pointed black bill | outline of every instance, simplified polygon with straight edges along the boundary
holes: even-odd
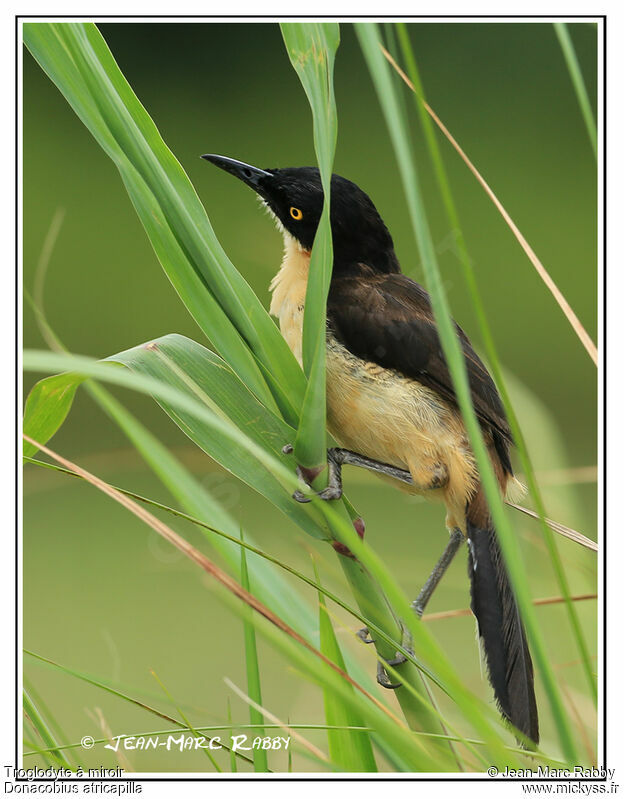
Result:
[[[205,154],[200,157],[233,175],[245,183],[257,192],[263,194],[262,190],[265,185],[265,180],[274,178],[272,173],[228,157],[212,154]]]

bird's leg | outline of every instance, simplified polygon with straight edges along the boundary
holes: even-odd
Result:
[[[464,538],[462,531],[455,526],[451,531],[449,540],[445,549],[428,578],[420,592],[416,600],[412,602],[412,608],[419,617],[422,617],[425,608],[435,589],[452,561]]]
[[[449,541],[445,549],[415,601],[411,604],[418,617],[422,617],[425,608],[435,589],[452,561],[464,538],[463,534],[460,529],[455,527],[451,531]],[[383,662],[379,660],[377,671],[377,681],[383,687],[390,689],[398,689],[401,684],[391,683]],[[409,652],[413,653],[411,636],[406,628],[402,626],[402,647]],[[387,665],[396,666],[403,663],[408,659],[398,651],[395,658],[386,662]],[[365,643],[374,643],[373,639],[369,635],[368,628],[364,628],[356,634]]]
[[[380,462],[344,448],[330,448],[327,452],[328,474],[328,486],[317,494],[319,498],[326,500],[339,499],[342,495],[342,466],[346,464],[357,466],[397,479],[408,484],[414,484],[414,480],[409,470],[405,470],[386,463]],[[453,528],[447,546],[412,606],[417,615],[421,617],[430,598],[457,551],[464,537],[459,528]],[[440,488],[448,479],[447,471],[438,465],[431,478],[423,488]],[[377,680],[382,687],[396,690],[402,684],[392,683],[387,673],[383,661],[378,661]],[[412,639],[406,628],[402,627],[402,647],[412,653]],[[357,635],[366,644],[375,643],[366,627],[358,631]],[[397,652],[395,658],[384,662],[390,666],[398,666],[408,659],[401,653]],[[300,491],[295,491],[293,497],[300,502],[309,502],[310,498],[306,496]],[[308,486],[310,482],[302,469],[297,466],[297,474]],[[291,454],[293,447],[287,444],[283,449],[284,454]]]
[[[411,605],[416,614],[421,618],[428,602],[438,584],[452,561],[464,538],[463,534],[460,529],[455,527],[451,531],[449,541],[445,549],[415,601]],[[396,690],[401,684],[392,683],[385,669],[383,661],[379,661],[377,671],[377,681],[383,687]],[[413,653],[411,636],[406,628],[402,627],[402,647],[408,651]],[[375,643],[366,627],[358,631],[357,636],[366,644]],[[408,659],[401,653],[397,652],[395,658],[386,662],[387,665],[394,666],[399,665]]]
[[[328,486],[318,493],[319,498],[326,500],[340,499],[342,495],[342,466],[346,464],[362,467],[394,478],[409,484],[414,483],[409,471],[367,457],[343,448],[330,448],[327,452],[328,474]],[[306,496],[300,491],[296,491],[293,496],[298,502],[309,502],[310,498]],[[298,476],[309,485],[309,482],[299,466],[297,470]],[[292,453],[292,445],[286,445],[283,449],[284,454]]]

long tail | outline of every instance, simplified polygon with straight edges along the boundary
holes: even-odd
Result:
[[[471,512],[469,508],[466,531],[469,542],[469,571],[471,582],[472,611],[476,617],[486,659],[489,678],[499,708],[503,716],[537,745],[539,739],[539,724],[534,688],[533,667],[522,622],[493,525],[488,521],[483,527],[470,521]]]

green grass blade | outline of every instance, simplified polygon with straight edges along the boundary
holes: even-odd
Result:
[[[372,728],[385,742],[393,756],[397,771],[423,771],[443,768],[444,764],[437,756],[437,748],[429,749],[427,743],[416,737],[403,725],[390,717],[358,691],[352,691],[349,683],[342,678],[330,666],[299,646],[295,642],[258,614],[253,614],[252,621],[258,632],[293,665],[314,684],[327,691],[348,705],[353,713],[366,720],[366,726]],[[219,596],[227,606],[240,613],[237,609],[238,602],[228,593],[219,590]]]
[[[230,773],[237,773],[237,763],[235,755],[231,749],[230,754]],[[229,696],[227,699],[227,715],[228,721],[232,724],[231,706],[231,702]],[[233,729],[233,725],[231,728]]]
[[[424,106],[425,96],[424,91],[405,25],[398,24],[398,33],[409,76],[415,89],[416,104],[441,193],[452,230],[456,233],[456,242],[463,271],[496,383],[499,389],[509,422],[513,438],[519,455],[530,493],[538,513],[543,536],[548,550],[554,573],[562,595],[566,601],[566,606],[571,628],[581,659],[592,696],[597,702],[597,687],[590,655],[571,596],[568,582],[552,531],[546,521],[546,508],[536,479],[523,432],[511,401],[493,337],[479,292],[471,260],[468,253],[462,230],[431,119]]]
[[[64,768],[71,769],[71,766],[65,755],[57,748],[57,744],[50,729],[42,715],[27,691],[23,691],[23,709],[25,714],[45,745],[50,750],[50,754],[54,762],[59,766]]]
[[[243,611],[244,640],[247,681],[247,693],[257,706],[262,706],[262,698],[260,674],[256,640],[255,629],[251,621],[252,610],[246,607]],[[253,749],[254,771],[263,773],[268,771],[268,763],[266,749]],[[251,592],[245,548],[241,547],[240,554],[240,562],[241,583],[244,589]],[[260,725],[257,735],[262,737],[264,733],[262,726],[264,719],[263,715],[257,708],[250,704],[249,708],[250,724],[255,725]],[[241,541],[243,538],[243,534],[241,529]]]
[[[175,725],[180,728],[189,729],[187,725],[177,719],[162,712],[155,708],[148,705],[144,702],[120,691],[108,684],[105,681],[61,664],[27,649],[24,649],[24,653],[39,662],[47,665],[57,670],[89,684],[115,696],[120,699],[142,709]],[[235,755],[249,763],[253,761],[240,751],[235,751]],[[228,749],[227,745],[222,742],[223,748]]]
[[[287,396],[287,406],[281,409],[287,414],[300,406],[305,390],[304,378],[293,356],[270,317],[249,286],[231,263],[218,242],[202,206],[187,176],[161,138],[155,125],[128,85],[95,25],[79,23],[26,23],[24,27],[24,40],[31,53],[64,95],[74,110],[118,168],[152,244],[174,286],[202,329],[254,393],[269,405],[273,395],[263,374],[271,374],[271,387],[279,386]]]
[[[495,477],[472,404],[465,363],[453,323],[438,267],[407,134],[404,128],[394,86],[387,63],[381,52],[381,43],[376,24],[356,23],[356,31],[371,73],[386,120],[399,165],[411,220],[421,257],[444,355],[449,366],[458,403],[464,420],[488,502],[539,672],[544,682],[563,751],[571,764],[578,761],[576,746],[557,682],[540,635],[517,542],[508,522]]]
[[[304,314],[302,352],[304,370],[308,380],[295,446],[296,461],[309,468],[317,467],[326,462],[326,389],[325,366],[326,304],[332,268],[333,252],[330,219],[330,184],[337,137],[337,114],[333,83],[335,54],[340,40],[339,26],[335,23],[282,23],[281,28],[288,55],[306,93],[313,115],[314,144],[324,192],[323,210],[312,250]]]
[[[152,675],[162,689],[170,703],[175,707],[182,720],[186,726],[192,733],[196,739],[201,737],[196,729],[189,720],[183,710],[175,700],[160,678],[152,668],[151,670]],[[209,748],[203,748],[203,751],[217,773],[223,772],[212,754]]]
[[[346,771],[353,773],[376,772],[377,768],[369,735],[365,732],[359,733],[336,729],[341,726],[354,727],[363,726],[362,718],[353,712],[352,708],[325,687],[323,691],[329,751],[331,760],[342,767]],[[347,670],[327,609],[323,593],[318,593],[319,608],[320,650],[342,669]],[[315,578],[320,582],[318,571]]]
[[[58,720],[53,713],[46,702],[33,685],[31,681],[24,676],[24,685],[31,699],[38,708],[40,713],[47,723],[51,731],[55,738],[59,743],[58,750],[62,749],[67,752],[68,760],[70,760],[72,767],[76,767],[84,765],[76,758],[74,753],[67,751],[69,742],[68,738],[64,732]]]
[[[564,57],[577,98],[594,154],[597,159],[597,135],[596,124],[585,84],[567,24],[562,22],[554,22],[553,26],[563,52]]]

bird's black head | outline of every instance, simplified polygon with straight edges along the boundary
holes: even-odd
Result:
[[[216,155],[202,155],[203,158],[237,177],[253,189],[262,199],[281,225],[306,251],[311,249],[322,212],[324,195],[318,167],[300,167],[263,170],[233,159]],[[334,258],[334,272],[346,273],[358,270],[358,264],[363,264],[378,272],[398,272],[399,268],[390,234],[369,197],[353,182],[334,174],[331,180],[331,200],[330,209]]]

